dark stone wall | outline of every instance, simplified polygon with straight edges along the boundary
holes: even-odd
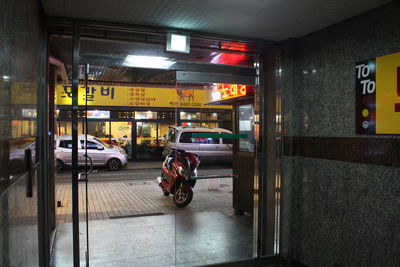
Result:
[[[309,266],[399,266],[400,228],[400,169],[397,164],[400,153],[399,136],[392,135],[370,136],[357,135],[355,127],[355,63],[362,60],[373,58],[400,51],[400,4],[395,1],[382,7],[298,39],[287,40],[281,44],[281,86],[283,93],[283,112],[285,149],[283,158],[284,168],[282,191],[282,217],[281,255],[291,261],[297,260]]]

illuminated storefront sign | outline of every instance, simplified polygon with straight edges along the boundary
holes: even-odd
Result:
[[[242,96],[246,96],[247,89],[247,85],[229,84],[215,84],[213,88],[212,97],[212,101],[215,101],[229,99],[238,97]]]
[[[180,89],[162,88],[140,87],[113,86],[89,85],[85,93],[85,86],[79,86],[78,99],[78,105],[85,105],[86,100],[85,97],[87,97],[87,106],[109,106],[160,107],[200,108],[208,108],[231,109],[231,106],[209,106],[204,104],[206,97],[206,90]],[[70,86],[56,85],[56,105],[71,105],[72,101],[72,91]]]
[[[36,118],[37,116],[37,110],[35,109],[22,109],[22,117],[27,118]]]
[[[355,67],[356,89],[356,130],[357,134],[400,134],[400,53],[395,53],[373,59],[357,62]]]
[[[109,119],[110,117],[110,111],[100,110],[88,110],[87,113],[87,118],[92,119]]]

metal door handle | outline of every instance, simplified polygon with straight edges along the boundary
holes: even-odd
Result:
[[[93,170],[93,159],[89,156],[86,154],[84,154],[83,157],[85,157],[89,159],[90,161],[90,165],[89,172],[88,170],[85,174],[85,172],[82,172],[78,174],[78,181],[86,181],[86,177],[85,179],[80,178],[82,177],[82,175],[86,174],[85,176],[89,175],[91,173],[97,172]]]
[[[25,152],[25,158],[27,173],[28,171],[26,186],[26,197],[32,197],[33,195],[33,171],[32,160],[32,156],[31,149],[26,149]]]

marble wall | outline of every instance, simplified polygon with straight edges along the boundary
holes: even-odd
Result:
[[[309,146],[305,151],[320,150],[317,157],[297,154],[299,148],[289,147],[285,149],[282,197],[282,230],[281,255],[291,261],[299,261],[309,266],[400,266],[399,248],[400,232],[400,168],[360,162],[356,160],[329,160],[329,154],[340,152],[348,158],[353,154],[365,154],[374,157],[390,157],[390,153],[374,154],[373,148],[368,146],[354,148],[362,151],[352,151],[352,147],[344,148],[338,143],[337,151],[325,150],[325,155],[320,151],[325,148]],[[400,4],[395,1],[385,6],[342,22],[301,38],[288,40],[281,44],[281,54],[284,125],[285,140],[300,140],[305,137],[335,138],[339,143],[341,138],[365,138],[367,143],[370,136],[356,135],[355,122],[355,62],[400,51]],[[399,136],[383,136],[372,136],[376,139],[398,139]],[[394,148],[400,154],[400,147]]]

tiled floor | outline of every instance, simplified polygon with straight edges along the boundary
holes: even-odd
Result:
[[[251,216],[235,216],[232,212],[232,179],[220,179],[218,184],[199,179],[194,190],[193,202],[183,209],[176,209],[171,197],[164,197],[160,189],[153,179],[136,179],[134,180],[108,181],[97,181],[89,184],[89,221],[90,266],[194,266],[252,258],[252,237],[253,233]],[[57,208],[57,214],[58,226],[53,257],[53,266],[72,266],[71,186],[66,183],[59,183],[57,187],[57,198],[62,201],[64,207]],[[81,257],[82,267],[85,260],[85,242],[86,232],[84,218],[84,213],[81,213]],[[80,184],[80,210],[84,212],[84,184]],[[154,213],[165,214],[154,216],[145,216]],[[212,186],[213,190],[209,190],[207,186]],[[137,217],[128,217],[133,215],[141,215]],[[114,218],[120,216],[125,218]]]
[[[201,212],[190,214],[179,211],[175,214],[106,220],[91,221],[89,225],[90,245],[90,266],[194,266],[246,259],[252,257],[252,229],[228,216],[224,215],[219,212]],[[53,260],[53,266],[72,266],[72,227],[70,222],[62,224],[58,231],[58,239],[55,245],[55,254]],[[81,258],[81,265],[84,266],[85,245],[82,241]],[[84,236],[84,224],[81,224],[82,236]]]

